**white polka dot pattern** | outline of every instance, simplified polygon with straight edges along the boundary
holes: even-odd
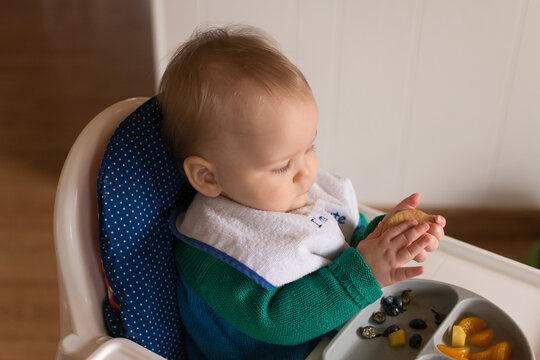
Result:
[[[122,122],[110,140],[102,165],[98,182],[98,192],[101,254],[105,274],[113,294],[112,299],[120,308],[120,313],[114,310],[107,299],[104,303],[104,317],[111,335],[128,338],[168,359],[183,358],[181,324],[176,294],[177,274],[173,251],[173,240],[168,222],[172,209],[181,204],[190,204],[194,191],[184,177],[180,175],[162,143],[159,133],[159,128],[162,116],[156,99],[152,98],[142,105]]]

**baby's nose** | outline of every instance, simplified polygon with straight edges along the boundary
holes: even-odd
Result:
[[[297,172],[293,178],[293,182],[297,183],[309,179],[312,171],[310,165],[308,161],[304,161],[304,163],[298,168]]]

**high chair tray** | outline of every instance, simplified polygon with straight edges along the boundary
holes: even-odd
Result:
[[[485,303],[498,308],[509,316],[519,328],[532,350],[534,358],[540,359],[540,270],[446,236],[441,242],[437,251],[431,253],[427,261],[422,264],[425,268],[425,273],[417,279],[431,280],[442,283],[455,291],[459,289],[465,305],[464,293],[468,292],[470,298],[477,298],[484,299]],[[321,359],[326,347],[332,346],[327,338],[309,355],[308,360]],[[381,212],[361,204],[358,209],[369,219],[381,214]],[[349,321],[361,321],[364,315],[370,317],[371,311],[366,309]],[[463,306],[459,297],[454,308],[457,311]],[[450,359],[442,355],[432,355],[432,359]],[[393,292],[392,287],[383,289],[385,295],[388,291]],[[338,333],[335,342],[339,341],[338,337],[345,336]],[[360,359],[361,351],[353,358]],[[363,339],[354,334],[358,342]],[[430,340],[424,337],[424,345]],[[337,355],[327,359],[339,359]],[[421,357],[422,360],[431,359],[429,357]],[[394,285],[395,290],[402,285]],[[516,360],[522,358],[512,356]],[[451,320],[445,323],[447,327]],[[379,303],[371,305],[377,307]],[[363,322],[357,326],[367,324]],[[357,330],[353,329],[351,335]],[[374,340],[387,340],[383,338]]]
[[[400,298],[404,290],[412,290],[412,299],[409,304],[404,305],[405,310],[396,316],[387,316],[383,324],[375,324],[370,318],[374,312],[384,311],[380,302],[374,303],[360,312],[345,325],[325,349],[323,355],[324,360],[343,359],[419,359],[423,360],[434,359],[447,359],[437,348],[438,344],[451,346],[451,330],[453,326],[466,317],[475,316],[482,318],[494,332],[493,344],[507,340],[512,345],[513,359],[530,360],[534,359],[533,351],[527,339],[518,325],[505,312],[488,300],[473,292],[454,285],[436,281],[419,279],[407,281],[383,288],[383,297],[395,296]],[[375,328],[378,334],[382,334],[390,325],[396,325],[405,331],[407,340],[403,347],[390,347],[388,339],[382,335],[368,340],[360,336],[361,329],[368,326]],[[422,343],[417,349],[409,346],[408,341],[413,334],[419,334],[422,338]],[[422,319],[428,327],[424,329],[414,329],[410,327],[409,322],[414,319]],[[483,351],[487,347],[476,347],[468,345],[473,353]],[[443,314],[447,316],[440,322],[437,314]]]

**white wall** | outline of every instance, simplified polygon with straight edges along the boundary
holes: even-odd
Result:
[[[392,205],[411,192],[421,192],[426,206],[471,207],[526,207],[540,209],[540,0],[374,0],[370,1],[322,0],[227,0],[153,0],[156,73],[159,78],[171,53],[199,25],[240,23],[258,26],[276,38],[285,54],[303,71],[311,85],[320,110],[318,149],[322,167],[352,178],[360,201],[367,204]]]

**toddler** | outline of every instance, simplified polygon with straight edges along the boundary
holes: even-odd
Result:
[[[318,111],[310,87],[302,74],[274,45],[266,35],[251,27],[228,27],[195,33],[177,52],[165,71],[160,88],[159,100],[163,110],[162,136],[167,147],[197,193],[188,209],[179,209],[173,216],[172,227],[177,239],[175,255],[179,272],[178,301],[186,336],[184,343],[188,358],[243,358],[304,359],[323,335],[331,331],[381,296],[381,287],[419,275],[424,268],[403,266],[411,260],[423,261],[443,237],[444,218],[436,215],[434,224],[420,224],[410,221],[382,233],[383,216],[369,223],[358,213],[356,196],[350,181],[319,169],[314,144],[317,133]],[[421,196],[414,194],[404,200],[387,215],[417,206]]]

